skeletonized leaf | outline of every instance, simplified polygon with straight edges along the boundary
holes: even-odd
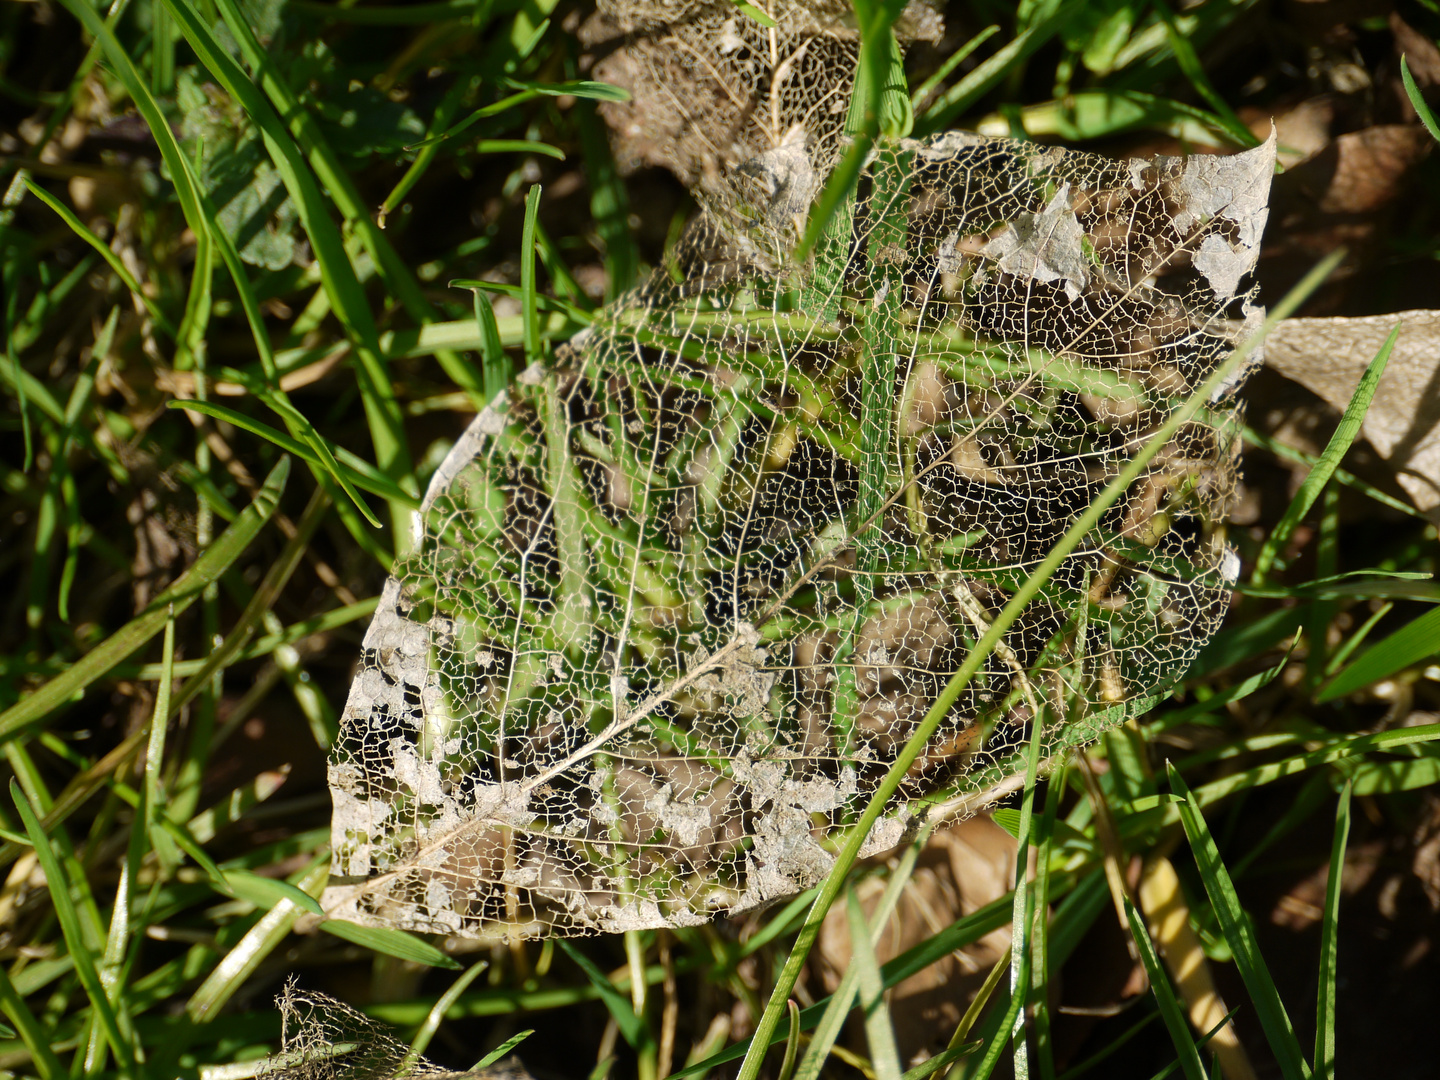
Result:
[[[607,309],[548,366],[535,365],[479,416],[436,474],[415,524],[415,550],[385,587],[331,763],[335,865],[324,908],[354,922],[486,938],[692,924],[803,891],[831,867],[829,841],[853,822],[896,753],[992,617],[1098,491],[1234,346],[1233,316],[1252,328],[1260,317],[1244,287],[1263,227],[1275,144],[1229,157],[1121,161],[953,132],[927,141],[882,141],[861,178],[847,236],[815,257],[824,274],[789,259],[802,221],[740,195],[690,228],[671,268]],[[1017,755],[1038,715],[1063,716],[1077,692],[1090,703],[1085,720],[1044,732],[1047,751],[1087,741],[1177,680],[1224,614],[1234,573],[1221,524],[1234,479],[1238,414],[1233,382],[1157,456],[1141,480],[1052,578],[960,698],[865,848],[889,848],[914,825],[913,800],[964,813],[1014,783]]]

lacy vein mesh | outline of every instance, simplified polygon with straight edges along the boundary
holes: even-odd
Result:
[[[1274,160],[1274,143],[1232,157],[1118,161],[1031,144],[954,134],[882,144],[811,265],[792,265],[798,222],[764,205],[692,228],[676,260],[480,414],[437,475],[417,523],[417,550],[386,584],[329,768],[335,808],[331,916],[480,938],[686,925],[755,907],[813,886],[832,865],[831,841],[855,820],[896,754],[998,610],[1099,492],[1260,317],[1242,283],[1256,259]],[[1237,378],[1178,433],[1039,593],[956,702],[866,844],[872,852],[895,844],[919,814],[967,812],[1012,782],[1034,724],[1053,753],[1145,709],[1178,678],[1221,620],[1238,564],[1222,538],[1238,457]]]

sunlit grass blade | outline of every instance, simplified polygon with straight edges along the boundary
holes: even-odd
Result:
[[[194,1024],[210,1022],[257,968],[289,934],[304,910],[287,899],[282,899],[255,922],[213,968],[185,1005],[185,1015]],[[329,876],[329,853],[322,853],[291,882],[313,897],[322,889]]]
[[[1031,26],[983,61],[937,98],[917,121],[917,133],[921,135],[944,129],[1003,79],[1014,67],[1043,46],[1069,22],[1080,5],[1064,4],[1050,16]]]
[[[1332,475],[1334,480],[1403,515],[1419,520],[1426,520],[1425,515],[1414,506],[1379,489],[1344,469],[1336,467]],[[1270,435],[1248,427],[1244,430],[1244,438],[1247,443],[1264,448],[1283,460],[1313,469],[1319,458]]]
[[[251,502],[228,529],[210,545],[185,574],[136,617],[55,677],[0,714],[0,740],[38,719],[79,694],[161,631],[169,618],[188,607],[238,559],[275,510],[289,474],[289,457],[279,461]]]
[[[458,279],[449,283],[452,288],[468,288],[472,290],[476,324],[479,334],[483,377],[482,375],[483,394],[485,402],[493,401],[498,393],[509,385],[513,377],[513,365],[503,346],[493,308],[485,292],[487,283]]]
[[[940,84],[953,73],[954,69],[967,58],[982,44],[992,36],[1000,31],[999,24],[992,24],[972,37],[956,50],[927,78],[911,94],[912,109],[919,109]]]
[[[1177,808],[1196,861],[1196,867],[1204,883],[1223,934],[1232,951],[1237,968],[1254,1004],[1259,1021],[1285,1080],[1306,1080],[1309,1074],[1290,1020],[1259,949],[1249,917],[1243,909],[1197,800],[1177,771],[1172,766],[1168,771],[1172,788],[1181,798]]]
[[[520,257],[520,273],[521,303],[524,334],[524,354],[528,363],[534,363],[542,358],[536,295],[536,221],[541,191],[540,184],[531,185],[526,197]]]
[[[1409,69],[1406,57],[1402,54],[1400,62],[1403,84],[1408,98],[1416,112],[1417,116],[1426,129],[1435,140],[1440,141],[1440,124],[1421,93]]]
[[[1398,324],[1366,369],[1335,431],[1316,465],[1302,483],[1280,521],[1271,531],[1256,558],[1251,581],[1253,585],[1262,585],[1276,557],[1288,541],[1294,529],[1310,510],[1339,463],[1359,433],[1363,419],[1372,401],[1402,326]]]
[[[779,1080],[792,1080],[796,1066],[801,1039],[800,1007],[792,998],[788,1004],[789,1018],[789,1028],[785,1046],[785,1050],[779,1074]]]
[[[884,989],[871,940],[871,933],[860,907],[858,899],[852,888],[847,895],[847,912],[853,963],[857,970],[857,988],[872,1068],[877,1080],[899,1080],[901,1073],[893,1028],[884,997]]]
[[[444,1017],[456,1000],[489,965],[489,960],[480,960],[466,969],[436,1001],[414,1037],[401,1069],[402,1073],[423,1055]],[[534,1032],[528,1032],[516,1037],[517,1041],[525,1035]],[[507,1048],[502,1045],[500,1057]]]
[[[31,179],[27,174],[21,173],[20,177],[26,188],[38,199],[60,216],[73,232],[103,256],[121,282],[132,295],[143,304],[157,326],[173,340],[178,338],[179,334],[174,324],[155,303],[151,297],[125,266],[118,255],[77,217],[68,207]]]
[[[843,975],[839,985],[831,996],[794,1076],[794,1080],[817,1080],[829,1054],[840,1034],[854,1000],[860,972],[855,965],[849,965]],[[871,939],[873,948],[874,936],[891,918],[904,888],[910,879],[920,853],[934,826],[926,826],[915,842],[908,847],[890,877],[869,921],[875,929]]]
[[[1440,606],[1415,619],[1369,648],[1339,674],[1315,696],[1318,703],[1328,702],[1372,684],[1440,652]]]
[[[1126,900],[1125,908],[1130,929],[1148,978],[1161,1015],[1179,1056],[1179,1062],[1187,1080],[1206,1080],[1204,1067],[1184,1013],[1170,984],[1168,976],[1158,957],[1148,932],[1135,907]]]
[[[1156,0],[1155,9],[1165,26],[1171,49],[1181,70],[1199,95],[1207,102],[1226,131],[1243,147],[1259,145],[1260,141],[1244,124],[1212,84],[1188,37],[1178,28],[1174,15],[1164,0]]]
[[[32,843],[47,882],[56,917],[82,987],[89,998],[96,1017],[123,1076],[139,1077],[131,1038],[122,1032],[116,1012],[105,990],[81,925],[80,915],[71,896],[71,884],[54,847],[40,825],[38,814],[16,780],[11,778],[10,794]]]
[[[534,1029],[529,1029],[517,1033],[504,1041],[497,1047],[484,1056],[472,1066],[471,1072],[477,1072],[487,1068],[505,1057],[530,1036],[534,1034]]]
[[[1320,963],[1318,983],[1315,1050],[1313,1061],[1315,1080],[1335,1080],[1335,1039],[1337,984],[1337,931],[1344,872],[1345,853],[1350,826],[1352,788],[1347,784],[1341,793],[1337,809],[1321,930]]]
[[[364,926],[343,920],[327,919],[320,923],[320,928],[328,933],[382,954],[432,967],[460,970],[461,965],[445,953],[422,938],[408,932],[392,928]]]

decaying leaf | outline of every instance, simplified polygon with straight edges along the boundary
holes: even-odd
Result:
[[[282,1019],[282,1052],[266,1060],[258,1075],[267,1080],[405,1080],[530,1080],[530,1074],[514,1056],[485,1068],[460,1073],[445,1069],[421,1057],[410,1057],[408,1046],[396,1038],[386,1026],[327,994],[297,989],[293,978],[275,1000]]]
[[[599,55],[593,76],[629,91],[629,101],[603,103],[599,110],[615,133],[617,162],[626,170],[645,164],[669,169],[703,201],[728,201],[735,194],[737,170],[754,178],[756,187],[774,200],[777,173],[785,189],[784,203],[803,213],[816,187],[838,157],[858,50],[853,8],[842,0],[788,0],[766,5],[777,25],[766,28],[728,0],[601,0],[597,13],[581,30],[581,40]],[[938,40],[944,28],[940,16],[921,0],[912,0],[894,27],[899,41]]]
[[[1356,318],[1304,318],[1283,320],[1267,339],[1266,365],[1309,389],[1339,411],[1346,407],[1365,370],[1398,322],[1402,327],[1375,396],[1363,422],[1362,433],[1395,470],[1398,481],[1419,509],[1440,520],[1440,312],[1423,310]]]
[[[534,365],[480,414],[437,472],[415,521],[414,553],[396,566],[371,625],[331,762],[334,866],[323,903],[331,917],[483,939],[684,925],[755,908],[814,885],[900,750],[993,617],[1100,490],[1232,350],[1237,326],[1260,319],[1241,281],[1255,265],[1275,142],[1228,158],[1117,161],[1031,144],[951,132],[925,141],[883,140],[811,263],[795,265],[796,223],[742,192],[691,227],[671,267],[608,308],[548,366]],[[864,847],[885,851],[926,815],[963,814],[1014,785],[1017,753],[1040,723],[1047,753],[1087,742],[1177,680],[1225,612],[1237,562],[1223,537],[1239,442],[1234,380],[1166,444],[1143,476],[1041,590],[948,711]]]

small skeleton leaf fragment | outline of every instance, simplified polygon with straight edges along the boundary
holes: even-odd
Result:
[[[802,264],[793,257],[806,213],[838,156],[786,103],[767,147],[713,175],[671,266],[601,312],[591,327],[489,402],[436,474],[371,625],[331,762],[334,868],[322,903],[332,918],[489,940],[687,925],[755,908],[815,885],[900,748],[997,612],[1103,487],[1262,319],[1247,280],[1265,223],[1275,141],[1234,156],[1117,161],[1063,149],[953,132],[918,141],[879,136],[839,221],[846,233]],[[1096,531],[1061,564],[964,691],[865,843],[867,853],[894,847],[922,819],[978,808],[1019,772],[1036,723],[1045,753],[1088,742],[1164,694],[1219,625],[1235,582],[1223,524],[1235,481],[1240,429],[1237,376],[1172,437]],[[715,4],[713,39],[748,57],[762,34],[798,49],[805,32],[773,34],[729,4]]]

